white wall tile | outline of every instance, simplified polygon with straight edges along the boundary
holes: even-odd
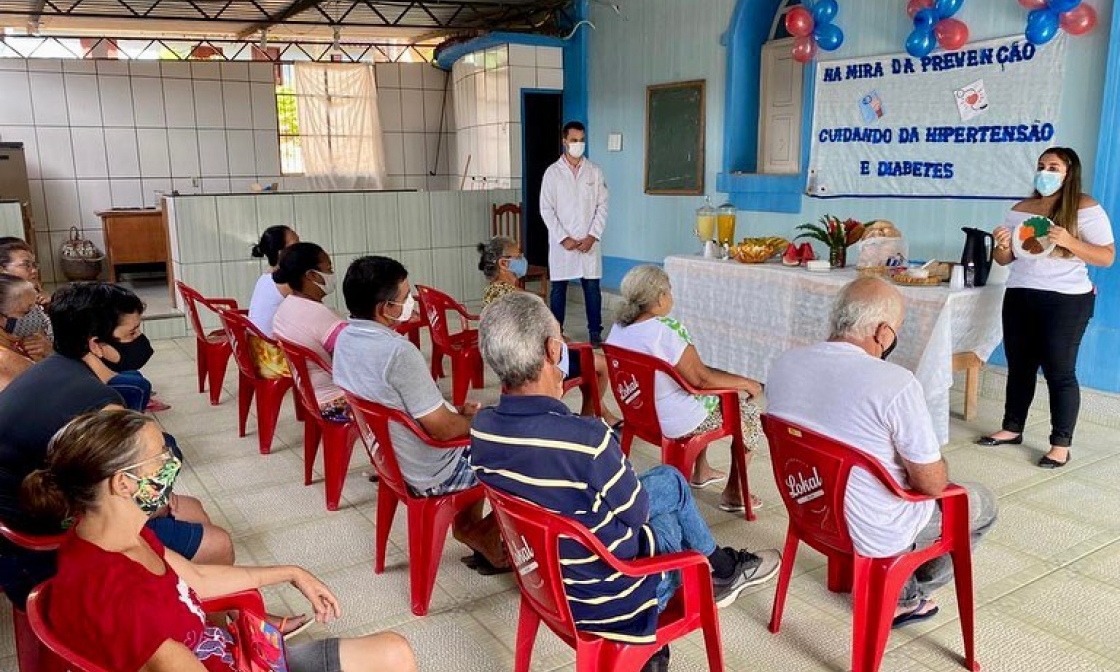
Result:
[[[401,89],[402,130],[406,131],[421,132],[425,130],[424,119],[424,92],[420,90]]]
[[[405,172],[405,160],[403,138],[404,134],[386,132],[382,134],[386,160],[386,172],[391,175],[403,175]]]
[[[521,66],[536,67],[536,50],[533,46],[516,44],[509,44],[508,58],[510,66]]]
[[[5,142],[22,142],[24,146],[24,153],[29,179],[36,179],[40,178],[39,169],[39,155],[36,129],[32,126],[0,126],[0,139]]]
[[[435,133],[424,134],[425,148],[425,158],[426,174],[434,170],[436,175],[447,175],[449,171],[447,161],[448,156],[447,147],[447,134],[442,134],[444,137],[441,143],[441,134]]]
[[[243,254],[246,260],[233,262],[224,262],[220,264],[223,296],[236,299],[240,305],[248,305],[257,281],[261,275],[261,267],[258,261],[251,258],[247,247]]]
[[[405,176],[404,179],[402,189],[425,190],[427,185],[426,176]]]
[[[57,263],[55,259],[55,249],[52,244],[51,236],[45,232],[36,237],[36,247],[37,257],[41,264],[40,273],[40,278],[42,282],[52,282],[63,277],[57,272]]]
[[[253,132],[257,175],[279,175],[281,171],[279,152],[279,138],[275,130],[257,130]]]
[[[425,90],[437,90],[442,91],[445,85],[447,73],[439,68],[426,63],[422,70],[422,85]]]
[[[249,62],[243,61],[229,61],[225,62],[220,62],[220,75],[223,81],[229,81],[248,82],[250,78],[249,66]]]
[[[252,83],[250,87],[250,93],[252,112],[252,128],[257,130],[266,129],[278,129],[276,96],[274,84],[268,83]]]
[[[203,193],[201,186],[201,182],[196,183],[190,178],[185,178],[173,177],[172,182],[173,190],[177,192],[181,195],[194,195]]]
[[[176,178],[188,178],[200,175],[198,133],[192,129],[169,129],[168,135],[169,152],[172,176]]]
[[[425,130],[431,132],[440,130],[441,118],[441,114],[445,113],[445,108],[444,93],[441,89],[437,91],[425,91],[423,99],[423,121]],[[446,107],[452,107],[451,100],[451,95],[448,91],[446,103]]]
[[[170,194],[173,189],[173,184],[171,178],[149,178],[145,177],[141,182],[141,188],[145,206],[151,207],[153,206],[158,207],[160,203],[160,194]]]
[[[79,178],[103,178],[107,176],[106,151],[106,145],[103,130],[99,128],[72,128],[71,133],[73,146],[75,169],[75,176]]]
[[[218,221],[215,196],[199,196],[190,198],[179,199],[176,204],[177,233],[180,261],[186,265],[201,262],[213,262],[221,260],[218,231]]]
[[[141,207],[144,201],[141,189],[141,181],[138,179],[115,179],[110,181],[110,187],[113,207]]]
[[[330,197],[332,229],[332,248],[328,251],[332,253],[366,253],[369,249],[367,244],[364,194],[358,193],[332,193]]]
[[[34,121],[37,126],[65,126],[69,124],[65,90],[62,75],[53,73],[30,72],[29,75]]]
[[[29,188],[31,196],[31,208],[32,224],[35,231],[44,231],[49,229],[45,197],[43,191],[43,182],[37,179],[33,179],[29,181]]]
[[[432,261],[433,265],[432,280],[434,287],[458,300],[462,300],[463,289],[462,284],[462,256],[459,250],[455,248],[437,248],[432,250]]]
[[[427,164],[426,155],[425,133],[402,133],[405,169],[405,175],[422,176],[427,175],[430,166]]]
[[[563,89],[563,71],[559,69],[547,68],[539,68],[537,74],[537,82],[538,88],[561,90]]]
[[[75,174],[73,153],[71,136],[69,128],[39,127],[36,132],[38,142],[40,158],[40,176],[45,179],[73,178]]]
[[[70,126],[88,127],[101,126],[103,122],[101,114],[97,77],[93,75],[78,74],[80,75],[65,74],[64,78]]]
[[[163,80],[152,77],[133,77],[131,82],[135,123],[139,127],[148,127],[161,128],[167,125],[164,109],[164,83],[180,83],[176,80]],[[189,80],[185,83],[189,88]]]
[[[563,67],[562,50],[560,47],[547,47],[539,46],[537,49],[537,63],[538,67],[547,68],[556,68],[558,69]]]
[[[161,62],[161,72],[163,78],[170,78],[191,79],[191,63],[188,61],[165,60]]]
[[[108,173],[110,177],[141,177],[137,135],[134,129],[128,128],[126,129],[105,129],[105,140],[108,159]]]
[[[249,77],[251,82],[270,83],[274,83],[274,70],[275,66],[269,62],[251,62],[249,65]]]
[[[461,257],[462,277],[462,290],[461,301],[476,301],[481,299],[488,283],[485,277],[477,268],[479,256],[475,247],[463,247],[458,249]]]
[[[290,194],[278,193],[254,197],[257,209],[257,217],[256,222],[258,233],[267,228],[274,225],[292,225],[294,221],[294,196]]]
[[[511,100],[516,94],[519,99],[519,93],[522,88],[536,88],[537,84],[537,72],[535,68],[519,67],[510,67],[510,76]]]
[[[28,59],[26,62],[27,67],[30,72],[56,72],[61,73],[62,69],[62,59],[35,59]]]
[[[196,116],[196,124],[199,129],[219,129],[225,127],[224,114],[224,108],[221,82],[215,81],[205,81],[196,79],[193,83],[193,88]]]
[[[88,60],[63,59],[62,64],[63,72],[70,73],[75,73],[90,74],[96,72],[95,60]]]
[[[375,79],[379,92],[386,88],[400,88],[400,64],[392,63],[377,63],[375,66]]]
[[[29,125],[34,123],[30,85],[28,73],[24,71],[2,71],[0,75],[0,90],[3,94],[0,98],[0,124],[13,125]]]
[[[80,226],[81,219],[80,215],[77,185],[75,180],[44,180],[43,187],[49,229],[58,231],[67,230],[72,226]]]
[[[257,175],[255,156],[254,139],[253,130],[227,130],[226,135],[226,148],[228,160],[228,174],[232,177],[242,177],[253,176]]]
[[[212,194],[226,194],[235,193],[230,179],[226,177],[220,178],[202,178],[200,182],[200,188],[199,193]]]
[[[171,176],[168,131],[164,129],[150,129],[142,128],[136,130],[139,155],[140,173],[144,178],[166,178]]]
[[[129,74],[133,77],[161,77],[160,61],[148,60],[133,60],[128,62]]]
[[[222,63],[217,61],[193,61],[190,63],[191,73],[191,78],[197,80],[219,80],[221,77],[221,69]]]
[[[461,203],[459,230],[461,244],[467,246],[474,245],[489,238],[492,220],[491,203],[496,201],[493,192],[483,191],[477,191],[469,192],[460,192],[461,198]]]
[[[461,216],[460,209],[460,194],[467,192],[447,191],[445,192],[434,192],[429,194],[432,240],[437,242],[440,247],[460,245],[462,237],[459,230]]]
[[[432,244],[431,223],[429,194],[421,193],[400,193],[398,197],[398,218],[400,230],[400,249],[419,249],[430,248]]]
[[[131,84],[128,76],[109,76],[99,75],[98,84],[102,115],[105,127],[135,127]]]
[[[422,249],[420,250],[402,250],[399,260],[405,267],[409,275],[408,280],[413,287],[417,285],[433,286],[432,254],[430,249]]]
[[[293,194],[293,227],[303,240],[317,243],[326,250],[334,250],[331,222],[331,200],[329,194],[321,193]]]
[[[171,128],[194,128],[196,124],[193,83],[189,80],[165,79],[163,83],[163,98],[162,102],[166,111],[166,127]]]
[[[4,58],[0,60],[0,71],[27,71],[27,63],[26,59],[14,58]]]
[[[398,194],[390,192],[388,193],[370,193],[364,194],[367,237],[367,251],[399,251],[400,245]]]
[[[398,132],[402,130],[401,90],[397,89],[378,89],[378,96],[379,120],[383,132]]]
[[[401,88],[406,89],[423,89],[423,76],[422,69],[429,66],[419,63],[399,63],[400,83]]]
[[[225,114],[225,128],[251,130],[253,126],[252,107],[250,96],[250,87],[247,82],[239,81],[222,81],[222,88],[223,102]]]
[[[229,167],[226,146],[226,132],[222,130],[199,130],[198,135],[199,157],[201,174],[208,177],[229,176]]]
[[[109,180],[77,180],[79,216],[83,228],[89,229],[101,226],[101,222],[96,213],[113,207]]]
[[[256,203],[258,196],[218,196],[215,198],[221,258],[225,261],[238,261],[247,259],[252,245],[259,240],[260,230],[258,225]]]

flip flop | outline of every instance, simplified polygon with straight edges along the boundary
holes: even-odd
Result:
[[[914,610],[901,614],[893,619],[892,624],[892,629],[900,628],[910,624],[923,622],[937,615],[939,611],[939,607],[935,605],[927,611],[921,612],[929,602],[925,599],[921,599],[918,605]]]
[[[745,513],[746,509],[745,505],[741,504],[730,504],[721,501],[717,507],[722,511],[737,514]],[[752,511],[758,511],[764,507],[764,501],[754,495],[752,495]]]
[[[726,476],[712,477],[701,482],[695,482],[690,480],[689,484],[692,489],[702,489],[707,487],[710,485],[721,482],[727,478]]]
[[[286,640],[302,633],[308,629],[315,621],[304,613],[294,616],[282,618],[277,628]],[[303,619],[301,623],[299,619]],[[298,625],[293,625],[298,622]]]

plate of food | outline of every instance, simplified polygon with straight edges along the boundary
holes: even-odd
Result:
[[[1039,258],[1047,256],[1055,249],[1056,245],[1049,237],[1049,230],[1054,224],[1051,219],[1041,216],[1032,216],[1017,226],[1012,233],[1011,241],[1013,250],[1016,256],[1022,258]]]

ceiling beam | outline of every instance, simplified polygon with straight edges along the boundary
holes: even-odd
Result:
[[[277,24],[282,23],[299,14],[320,4],[321,0],[294,0],[292,3],[279,13],[271,17],[266,21],[254,24],[238,32],[237,39],[244,39],[250,35],[259,31],[264,30]]]

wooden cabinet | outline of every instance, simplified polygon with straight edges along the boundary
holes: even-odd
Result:
[[[110,282],[116,282],[117,265],[144,263],[161,263],[165,264],[169,284],[172,277],[168,241],[167,227],[161,210],[153,209],[123,209],[98,212],[103,224]]]

